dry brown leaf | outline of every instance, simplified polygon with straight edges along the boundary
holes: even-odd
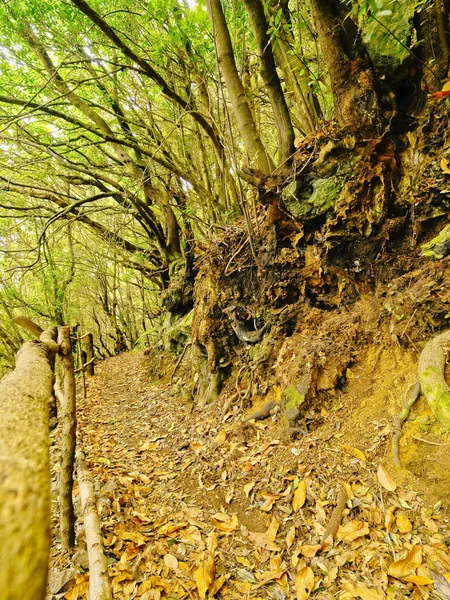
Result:
[[[414,575],[416,570],[420,565],[422,561],[422,548],[418,545],[414,545],[405,557],[392,563],[387,571],[389,575],[398,579],[403,579],[409,576]]]
[[[314,573],[310,567],[304,567],[298,571],[295,578],[295,582],[296,596],[297,600],[306,600],[310,595],[314,588]]]
[[[214,580],[215,574],[215,563],[213,554],[202,552],[198,562],[198,567],[195,572],[195,581],[200,598],[204,600],[207,592],[210,588]]]
[[[340,526],[337,532],[336,536],[338,540],[344,540],[350,542],[358,538],[369,534],[369,528],[367,522],[353,520],[345,524]]]
[[[397,485],[391,476],[384,468],[380,463],[377,472],[377,477],[379,482],[387,491],[394,492],[397,486]]]
[[[306,484],[305,480],[300,481],[296,490],[295,491],[292,503],[292,507],[296,513],[305,503],[306,499]]]
[[[227,533],[235,531],[238,526],[238,520],[237,515],[229,515],[225,513],[217,513],[211,517],[211,521],[216,528]]]
[[[366,458],[363,452],[358,449],[346,444],[345,443],[342,447],[347,452],[351,455],[360,460],[364,463],[366,462]]]

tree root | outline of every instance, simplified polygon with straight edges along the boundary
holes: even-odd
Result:
[[[393,457],[396,470],[401,471],[402,467],[399,455],[399,442],[402,431],[402,424],[408,417],[411,409],[420,394],[421,388],[420,383],[418,380],[411,389],[408,390],[405,402],[401,412],[395,420],[395,430],[392,439],[392,445]]]
[[[436,418],[446,427],[450,427],[450,392],[444,377],[444,373],[446,357],[446,350],[445,346],[450,343],[450,330],[435,337],[427,343],[420,356],[418,369],[418,373],[421,389]]]

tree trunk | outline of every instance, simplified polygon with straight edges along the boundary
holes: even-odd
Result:
[[[49,403],[52,393],[53,376],[49,361],[50,354],[46,343],[31,341],[25,343],[17,355],[16,369],[1,381],[0,386],[0,600],[39,600],[45,597],[50,541],[50,487],[48,423],[49,419]]]
[[[347,39],[347,33],[339,16],[339,1],[336,5],[334,0],[311,0],[311,6],[320,43],[329,74],[337,119],[341,127],[351,129],[353,132],[368,136],[378,136],[382,130],[383,126],[378,98],[373,86],[373,74],[370,68],[365,66],[362,58],[348,55],[349,50],[355,45]]]
[[[86,350],[86,365],[87,363],[86,371],[89,376],[94,376],[94,361],[93,363],[94,356],[93,333],[87,333],[86,336],[85,348]]]
[[[246,8],[257,45],[261,75],[266,87],[269,98],[271,104],[278,133],[278,139],[280,163],[287,163],[295,150],[294,145],[294,132],[286,101],[277,72],[271,44],[268,32],[268,26],[265,16],[263,6],[259,0],[244,0],[244,4]]]
[[[61,537],[63,548],[68,549],[73,548],[75,540],[75,532],[74,527],[75,519],[72,494],[73,484],[73,473],[75,458],[76,436],[76,398],[74,369],[70,338],[70,327],[63,326],[58,328],[58,340],[62,360],[64,383],[64,392],[62,398],[63,402],[60,408],[60,418],[62,425],[62,441],[61,462],[59,491],[60,525]]]
[[[258,133],[243,86],[237,70],[230,36],[225,17],[220,0],[207,0],[207,6],[215,40],[218,61],[221,68],[232,107],[245,148],[251,160],[259,171],[266,175],[272,171],[273,165],[259,137]]]

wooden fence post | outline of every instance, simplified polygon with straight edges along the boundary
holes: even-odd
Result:
[[[61,325],[58,329],[58,340],[63,369],[64,392],[60,418],[62,426],[62,436],[61,463],[59,493],[60,521],[61,540],[64,548],[69,549],[73,548],[75,540],[75,532],[74,528],[75,520],[72,494],[76,439],[76,395],[74,369],[70,338],[70,327]]]
[[[0,600],[41,600],[45,597],[50,543],[50,505],[49,432],[49,402],[52,392],[53,374],[49,362],[57,352],[56,329],[52,328],[42,333],[39,341],[29,341],[24,344],[17,355],[15,370],[0,381]]]

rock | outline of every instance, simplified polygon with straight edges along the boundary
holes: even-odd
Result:
[[[89,569],[89,565],[87,549],[83,548],[79,548],[72,556],[72,564],[74,567],[78,567],[86,571]]]
[[[333,176],[326,178],[320,178],[313,181],[312,185],[313,191],[309,193],[302,189],[300,181],[294,181],[285,188],[282,193],[282,198],[286,208],[293,216],[302,221],[312,220],[325,215],[334,208],[338,196],[342,188],[342,184],[338,177]]]
[[[447,224],[441,231],[437,236],[427,243],[422,245],[421,256],[426,257],[430,257],[439,260],[447,256],[450,252],[450,224]]]
[[[76,569],[72,568],[64,569],[50,568],[48,578],[48,587],[51,594],[56,594],[62,590],[68,582],[75,578],[78,573]]]

